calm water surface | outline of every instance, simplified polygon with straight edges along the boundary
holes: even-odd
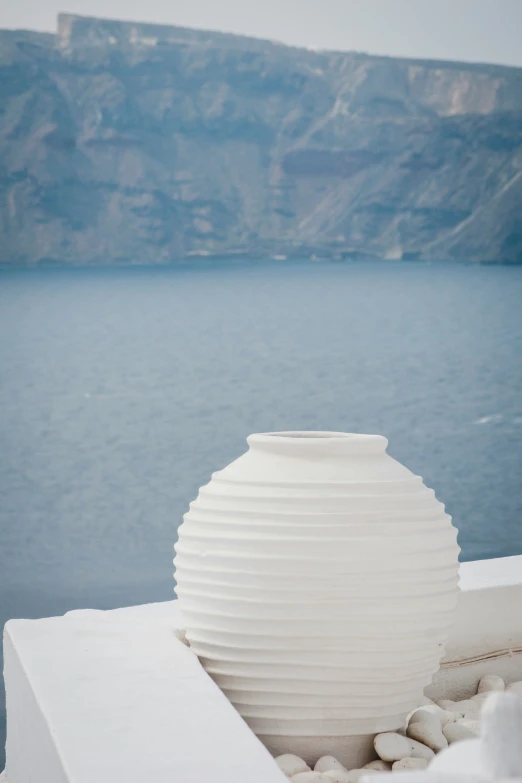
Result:
[[[522,553],[522,268],[420,265],[300,265],[280,267],[260,266],[178,269],[19,271],[0,274],[1,455],[0,460],[0,619],[54,615],[78,607],[107,607],[169,599],[172,595],[172,546],[184,510],[211,473],[242,453],[248,433],[267,430],[312,429],[384,433],[390,440],[389,452],[423,477],[445,503],[459,529],[463,560]]]

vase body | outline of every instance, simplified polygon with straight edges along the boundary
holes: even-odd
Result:
[[[369,759],[373,734],[402,727],[406,714],[419,704],[423,691],[438,668],[456,608],[459,550],[450,517],[419,477],[386,454],[387,439],[379,436],[313,432],[260,434],[248,437],[249,450],[203,486],[180,527],[175,560],[178,599],[189,643],[207,671],[257,735],[273,753],[297,753],[311,762],[328,752],[354,767]]]

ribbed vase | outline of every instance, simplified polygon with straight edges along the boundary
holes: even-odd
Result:
[[[407,713],[418,704],[424,689],[438,669],[456,606],[459,549],[451,519],[423,480],[386,454],[387,440],[382,436],[319,432],[253,434],[247,440],[250,449],[203,486],[180,527],[175,560],[178,597],[189,643],[206,669],[252,729],[273,753],[294,752],[311,761],[328,752],[354,767],[370,757],[373,734],[401,727]]]

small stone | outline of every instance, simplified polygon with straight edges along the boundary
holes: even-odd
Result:
[[[452,710],[444,709],[437,705],[421,707],[417,712],[423,711],[433,715],[437,718],[442,727],[448,723],[455,722],[465,714],[459,709]]]
[[[481,728],[481,724],[480,720],[476,719],[469,719],[463,718],[458,721],[458,724],[462,725],[474,732],[476,736],[480,735]]]
[[[379,774],[379,771],[370,769],[363,768],[361,769],[354,769],[347,772],[342,772],[334,770],[325,773],[325,776],[328,776],[330,783],[334,782],[335,783],[357,783],[363,776],[368,775]],[[330,777],[336,775],[342,775],[342,777]]]
[[[436,756],[433,750],[422,743],[410,738],[408,738],[411,750],[411,757],[424,759],[429,762]]]
[[[392,767],[393,771],[406,771],[419,770],[426,769],[428,765],[428,761],[424,759],[408,757],[395,762]]]
[[[443,710],[439,715],[439,719],[442,727],[448,724],[457,722],[462,717],[464,713],[459,710],[453,711]]]
[[[443,729],[444,736],[450,745],[455,742],[467,739],[472,739],[476,738],[477,734],[469,729],[469,728],[459,723],[453,723],[451,724],[447,724]]]
[[[478,694],[494,691],[505,691],[505,683],[503,679],[496,675],[491,674],[489,675],[484,675],[479,682],[477,693]]]
[[[391,764],[380,759],[368,763],[364,767],[364,769],[371,769],[383,772],[384,771],[389,771],[393,768]]]
[[[410,717],[408,722],[408,726],[409,726],[415,723],[424,723],[427,725],[431,725],[436,730],[441,730],[441,722],[438,715],[421,708],[415,711]]]
[[[480,710],[477,710],[473,711],[466,711],[464,714],[464,719],[475,720],[479,720],[480,718]]]
[[[314,767],[314,771],[322,773],[325,772],[335,770],[347,772],[348,771],[345,766],[340,763],[335,757],[326,755],[320,758],[316,763]]]
[[[455,709],[457,702],[453,700],[445,699],[443,699],[436,702],[436,703],[441,709],[446,710],[452,711]]]
[[[506,691],[515,693],[521,697],[522,697],[522,681],[517,681],[510,684],[506,686]]]
[[[306,763],[305,761],[296,755],[292,754],[284,754],[277,757],[275,760],[282,772],[290,778],[299,773],[312,771]]]
[[[448,743],[439,726],[437,729],[432,725],[426,723],[420,722],[408,725],[407,736],[410,737],[427,746],[437,753],[447,747]]]
[[[332,780],[324,774],[313,771],[307,771],[296,774],[289,779],[294,783],[332,783]]]
[[[459,718],[463,717],[463,713],[444,710],[435,705],[422,707],[411,714],[408,724],[423,721],[437,725],[439,728],[444,726],[448,723],[456,722]]]
[[[457,707],[457,711],[465,711],[471,709],[476,709],[476,701],[474,701],[475,697],[469,697],[471,698],[460,700],[455,703]]]
[[[477,706],[473,709],[469,709],[465,711],[463,716],[465,719],[478,720],[479,720],[480,716],[480,705],[475,705]]]
[[[463,717],[466,713],[479,711],[479,707],[476,702],[469,699],[459,701],[443,700],[439,702],[439,706],[447,711],[459,713]]]
[[[407,738],[395,732],[386,732],[377,735],[374,740],[374,747],[377,754],[383,761],[393,762],[412,755],[411,746]]]
[[[335,770],[330,770],[322,774],[332,783],[352,783],[352,777],[350,772],[342,770]]]

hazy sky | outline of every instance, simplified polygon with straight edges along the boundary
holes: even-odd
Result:
[[[234,32],[279,40],[291,44],[343,50],[356,50],[382,54],[502,63],[522,66],[522,0],[0,0],[0,27],[18,27],[50,31],[54,29],[56,16],[59,11],[95,16],[164,23]]]

